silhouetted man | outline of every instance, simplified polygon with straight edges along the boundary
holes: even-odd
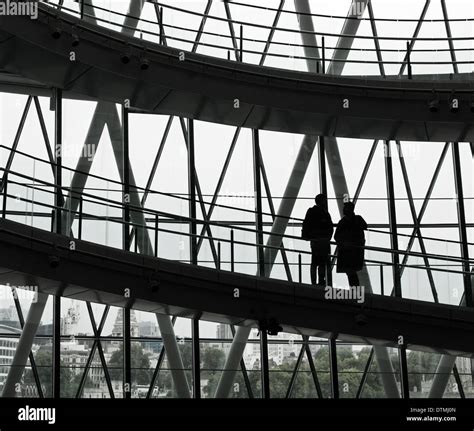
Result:
[[[354,213],[355,204],[351,202],[345,202],[343,209],[343,217],[339,222],[336,228],[335,239],[338,247],[337,264],[337,273],[346,273],[348,278],[349,286],[359,286],[359,281],[357,272],[363,268],[364,262],[364,251],[365,239],[364,230],[367,230],[367,224],[362,217]]]
[[[316,205],[308,209],[303,223],[302,234],[303,239],[311,241],[312,258],[310,267],[311,283],[316,285],[316,271],[318,275],[318,281],[317,285],[324,287],[326,284],[326,269],[328,268],[330,249],[330,241],[334,230],[332,221],[327,209],[327,199],[325,195],[320,194],[315,197]]]

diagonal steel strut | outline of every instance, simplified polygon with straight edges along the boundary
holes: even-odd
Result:
[[[304,139],[297,157],[281,203],[266,246],[278,247],[281,241],[281,237],[285,232],[292,211],[317,141],[317,137],[306,135]],[[229,393],[241,357],[251,329],[247,327],[239,327],[224,368],[216,393],[216,397],[227,397]],[[343,196],[348,194],[348,189],[336,139],[329,139],[326,148],[330,171],[338,201],[338,206],[342,215]],[[320,58],[316,40],[314,34],[314,28],[311,16],[307,15],[310,11],[308,0],[295,0],[295,10],[302,13],[298,16],[302,39],[305,46],[305,54],[307,58]],[[400,396],[398,390],[388,352],[386,348],[376,346],[379,367],[382,371],[382,377],[387,395],[396,398]],[[345,49],[336,49],[332,60],[342,60],[330,62],[328,73],[341,74],[351,46],[353,41],[352,37],[340,37],[336,47]],[[345,35],[355,35],[360,22],[352,12],[358,9],[351,7],[341,33]],[[276,257],[276,248],[266,248],[265,253],[265,275],[269,276]],[[370,290],[370,281],[366,267],[360,277],[363,284]],[[309,71],[315,73],[318,68],[316,63],[307,60]],[[364,9],[368,0],[363,0]]]

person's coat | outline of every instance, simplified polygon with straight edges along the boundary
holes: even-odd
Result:
[[[361,216],[357,215],[345,216],[341,219],[336,228],[335,239],[338,247],[337,258],[337,273],[345,273],[359,271],[363,268],[364,262],[364,251],[365,239],[364,230],[367,230],[367,224]]]
[[[319,206],[316,205],[308,209],[303,223],[302,234],[303,239],[310,241],[313,252],[317,255],[326,255],[330,253],[330,241],[332,237],[334,229],[331,217],[327,210]]]

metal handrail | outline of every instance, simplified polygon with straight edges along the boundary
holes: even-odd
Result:
[[[122,13],[95,5],[90,5],[91,8],[110,13],[122,18],[128,17],[141,23],[150,24],[165,28],[178,30],[195,33],[199,32],[196,30],[171,24],[164,23],[160,24],[155,21]],[[326,46],[325,50],[344,51],[375,52],[390,52],[405,53],[407,49],[373,48],[350,48],[334,46]],[[161,35],[148,30],[144,30],[118,23],[95,16],[86,13],[85,16],[116,26],[159,37]],[[223,39],[229,39],[232,44],[233,37],[229,34],[224,34],[211,32],[202,30],[199,34],[210,36],[216,36]],[[450,48],[432,49],[425,49],[413,48],[409,52],[425,52],[429,53],[446,52],[450,52]],[[295,44],[276,41],[272,41],[272,45],[279,45],[289,47],[314,48],[313,46],[304,44]],[[249,38],[243,37],[242,41],[247,42],[266,44],[267,40],[255,38]],[[174,36],[166,35],[166,39],[177,40],[193,44],[195,40],[177,38]],[[459,40],[461,39],[449,38],[444,39],[440,38],[431,39],[421,38],[415,40],[426,41],[438,41]],[[223,20],[229,23],[240,23],[225,18],[208,15],[207,19]],[[233,46],[225,47],[220,45],[206,44],[199,42],[200,45],[233,50]],[[174,10],[183,11],[185,10],[164,4],[159,6]],[[272,27],[257,25],[250,23],[246,23],[242,25],[261,27],[267,29],[272,29]],[[474,51],[474,47],[456,49],[456,51]],[[411,39],[411,37],[406,38],[394,38],[406,44],[407,39]],[[295,32],[295,30],[289,29],[281,29],[275,28],[276,31],[287,31]],[[75,10],[62,6],[61,10],[76,12]],[[262,54],[261,52],[244,50],[244,53],[251,53]],[[302,31],[314,35],[322,35],[322,33]],[[382,40],[392,38],[377,37],[373,40],[381,39]],[[304,59],[313,57],[299,57]],[[474,40],[474,37],[465,40]],[[401,64],[397,62],[392,62],[395,64]],[[200,17],[205,17],[201,13]],[[149,3],[155,3],[150,0]],[[272,55],[270,52],[266,55]],[[371,38],[367,36],[363,38]],[[289,57],[283,55],[281,57]],[[194,11],[193,14],[198,14]],[[389,64],[389,62],[382,62]]]
[[[416,38],[384,37],[376,36],[348,35],[317,32],[312,32],[283,28],[275,28],[263,25],[227,19],[210,15],[205,15],[173,6],[159,4],[163,8],[178,11],[208,19],[212,19],[235,25],[247,26],[292,33],[304,33],[324,37],[347,37],[377,41],[382,40],[399,41],[405,43],[409,41],[449,42],[456,41],[467,41],[474,40],[474,37]],[[87,6],[122,17],[128,17],[140,22],[159,26],[160,32],[166,28],[174,28],[185,31],[195,31],[176,26],[152,21],[106,9],[93,5]],[[263,51],[248,50],[242,46],[238,49],[243,53],[263,55],[284,58],[302,59],[312,61],[320,61],[322,58],[281,54]],[[166,35],[166,40],[173,40],[199,46],[204,46],[227,51],[234,51],[234,46],[227,47],[199,41],[185,39],[174,36]],[[162,41],[160,34],[145,30],[137,30],[136,28],[87,14],[83,16],[111,25],[136,31],[155,36]],[[408,61],[404,58],[400,61],[359,60],[343,59],[345,60],[334,59],[330,61],[360,64],[390,64],[403,65]],[[464,64],[474,64],[474,61],[467,60],[455,61],[413,61],[409,60],[411,65],[441,65]],[[71,12],[77,15],[78,11],[57,4],[45,3],[53,8],[63,11]],[[447,48],[443,50],[436,49],[426,50],[410,49],[410,53],[423,52],[435,53],[443,51],[447,52],[451,50]],[[237,39],[232,36],[200,31],[200,34],[208,34],[235,41]],[[272,44],[293,47],[303,47],[308,46],[299,44],[295,45],[272,41]],[[406,53],[406,50],[385,50],[377,47],[374,52],[395,52]],[[246,41],[254,43],[268,43],[260,39],[242,39],[242,44]],[[332,47],[324,49],[337,50],[348,50],[345,48]],[[374,51],[373,49],[355,49],[355,51]],[[472,48],[464,48],[460,50],[468,51]],[[149,2],[154,4],[158,2]]]
[[[322,18],[347,20],[345,19],[360,21],[371,21],[371,18],[345,16],[338,15],[320,14],[304,12],[299,12],[288,10],[281,10],[281,13]],[[414,22],[431,23],[444,22],[445,20],[441,18],[439,19],[433,19],[401,18],[375,18],[374,16],[373,21],[390,22],[394,23],[403,22]],[[262,6],[254,4],[247,4],[232,0],[232,5],[235,5],[274,12],[278,12],[278,9],[267,6]],[[450,18],[448,22],[470,22],[474,21],[474,18]],[[156,1],[146,0],[151,3],[157,3]]]
[[[167,192],[163,192],[144,188],[139,186],[131,187],[138,192],[144,193],[145,192],[188,202],[191,201],[189,197]],[[89,177],[117,185],[121,187],[117,193],[121,192],[123,184],[122,182],[87,172],[62,166],[62,169],[72,173],[77,173],[85,175]],[[53,161],[45,160],[19,150],[10,148],[0,144],[0,149],[5,149],[35,161],[55,167],[56,163]],[[213,207],[255,215],[255,211],[253,210],[227,205],[214,203]],[[453,240],[422,236],[426,240],[435,241],[439,242],[460,244],[462,242]],[[304,219],[290,216],[283,216],[275,215],[275,218],[280,218],[301,223]],[[390,235],[390,232],[383,231],[375,229],[367,229],[367,231],[379,234]],[[223,227],[222,225],[211,221],[199,220],[199,222],[205,225],[213,225]],[[176,219],[176,215],[170,213],[160,212],[161,215]],[[19,176],[39,182],[41,181],[26,175],[15,173]],[[411,235],[399,233],[396,236],[411,238]],[[274,214],[267,212],[262,212],[262,215],[272,217]],[[212,205],[212,202],[202,200],[203,205]],[[301,238],[296,236],[287,236],[288,238],[301,240]],[[0,168],[5,174],[7,177],[10,171]],[[84,193],[82,195],[90,196],[95,199],[98,198],[93,195]],[[45,185],[52,187],[57,187],[50,183],[45,182]],[[69,192],[71,188],[65,187],[63,188]],[[263,230],[262,234],[271,234]],[[193,221],[190,218],[186,218],[186,221]],[[247,229],[247,231],[256,232],[256,231]],[[468,245],[474,245],[474,243],[468,243]],[[0,190],[2,185],[0,181]],[[153,211],[152,215],[156,214]],[[76,193],[74,190],[72,193]],[[180,219],[184,218],[180,216]],[[242,230],[246,230],[244,227]]]
[[[393,254],[427,258],[443,261],[474,264],[474,260],[467,260],[456,257],[389,249],[371,246],[353,246],[372,251]],[[205,225],[223,227],[211,221],[206,221],[184,216],[178,216],[168,213],[128,204],[127,205],[131,212],[139,212],[151,214],[157,216],[165,215],[169,217],[179,218],[184,223],[189,223],[194,222]],[[98,205],[102,205],[108,208],[123,209],[124,205],[122,201],[116,201],[111,199],[94,196],[86,193],[82,193],[80,198],[84,201],[83,196],[90,197],[94,200],[87,200],[85,201]],[[4,187],[4,197],[14,197],[19,200],[50,208],[56,211],[74,214],[74,218],[80,215],[78,211],[73,211],[67,208],[57,206],[7,194]],[[301,254],[311,254],[309,251],[291,248],[263,245],[233,240],[234,244],[253,247],[262,247],[266,249],[273,249],[277,251],[293,252]],[[204,235],[200,235],[183,232],[178,232],[168,229],[158,228],[158,231],[185,236],[199,238],[203,237],[208,238]],[[233,230],[238,230],[254,234],[259,233],[266,235],[271,235],[271,232],[262,230],[239,227],[234,227]],[[123,225],[125,222],[121,220],[87,214],[88,216],[97,220],[109,221]],[[36,182],[47,185],[55,190],[59,188],[64,191],[69,191],[76,193],[65,186],[60,187],[42,180],[34,179]],[[285,234],[276,235],[282,239],[290,239],[302,241],[301,237]],[[150,227],[131,222],[126,223],[137,229],[150,229]],[[18,176],[22,178],[33,180],[33,178],[29,176],[11,171],[8,174]],[[231,243],[230,239],[219,237],[213,237],[212,240],[227,243]],[[467,272],[462,271],[441,270],[432,268],[434,271],[449,272],[463,274]],[[14,184],[28,188],[31,186],[25,184],[13,181],[9,179],[8,183]],[[388,262],[365,259],[369,262],[388,265]],[[333,246],[338,244],[333,241],[329,241]],[[54,191],[44,191],[52,194],[57,193]],[[399,266],[414,267],[410,265],[401,265]],[[0,171],[5,171],[2,167]],[[332,254],[331,257],[337,257]]]

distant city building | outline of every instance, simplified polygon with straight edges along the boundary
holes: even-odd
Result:
[[[12,328],[21,329],[16,310],[15,305],[14,307],[13,305],[8,307],[0,308],[0,325],[4,325],[9,327]]]
[[[269,337],[268,350],[268,354],[269,360],[273,360],[277,365],[281,365],[285,360],[289,360],[297,356],[301,347],[301,343],[295,343],[295,340],[301,341],[301,336],[295,334],[283,333],[279,333],[278,335]],[[260,361],[260,342],[252,342],[247,344],[244,355],[245,362],[252,368],[258,368]],[[252,329],[250,339],[259,337],[257,329]]]
[[[123,337],[123,308],[122,310],[118,310],[115,322],[112,331],[112,336],[117,337]],[[136,316],[135,310],[131,310],[130,315],[131,337],[139,337],[139,328]]]
[[[62,363],[66,366],[76,375],[77,375],[83,372],[89,355],[89,350],[85,344],[79,344],[75,341],[71,341],[69,342],[61,342],[61,359]]]
[[[151,321],[140,321],[138,323],[139,337],[154,337],[156,338],[160,336],[159,328],[157,322]],[[148,342],[142,341],[142,348],[150,352],[156,353],[161,350],[162,343],[160,342],[152,341]]]
[[[228,339],[232,340],[234,338],[233,337],[230,325],[223,323],[219,323],[217,324],[216,333],[216,338],[221,339]]]
[[[2,337],[0,340],[0,393],[2,392],[4,383],[7,377],[18,344],[19,338],[13,337]],[[22,331],[17,328],[12,327],[5,325],[0,325],[0,333],[7,335],[9,334],[14,335],[20,335]]]

